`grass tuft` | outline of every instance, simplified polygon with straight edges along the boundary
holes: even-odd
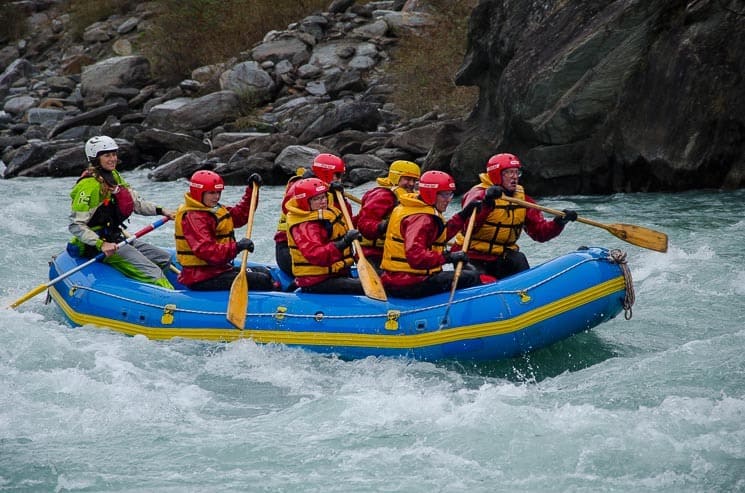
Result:
[[[29,29],[27,18],[28,15],[21,5],[9,2],[4,2],[0,4],[0,19],[3,19],[0,23],[0,44],[7,43],[21,39],[26,35]]]
[[[400,41],[393,51],[387,72],[396,87],[390,99],[404,116],[415,117],[431,111],[439,111],[455,116],[466,116],[476,102],[478,95],[478,87],[459,87],[454,84],[454,77],[462,62],[466,51],[466,42],[469,17],[478,0],[466,0],[454,2],[450,0],[430,0],[434,22],[429,26],[416,31],[406,30],[399,33]]]
[[[286,29],[289,23],[298,21],[304,17],[327,6],[329,0],[277,0],[260,2],[256,0],[160,0],[163,7],[159,16],[153,19],[153,28],[143,43],[156,75],[167,81],[175,82],[188,76],[193,69],[227,60],[249,50],[271,30]]]

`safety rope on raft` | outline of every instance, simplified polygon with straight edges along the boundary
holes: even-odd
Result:
[[[630,270],[627,263],[627,254],[619,249],[614,249],[609,252],[611,260],[619,265],[623,273],[625,286],[625,296],[623,304],[624,312],[624,318],[629,321],[632,317],[632,307],[635,301],[635,295],[633,287],[633,282]]]
[[[608,258],[586,258],[531,285],[520,289],[491,291],[486,293],[481,293],[453,300],[451,304],[469,303],[479,299],[502,295],[516,295],[520,296],[560,277],[586,263],[608,261]],[[631,306],[634,302],[634,296],[631,275],[625,260],[626,254],[618,250],[611,250],[610,255],[610,260],[619,264],[622,270],[626,287],[626,297],[624,301],[625,319],[631,319]],[[158,304],[130,298],[97,289],[89,286],[73,285],[70,290],[82,290],[152,308],[162,309],[165,307]],[[387,319],[390,314],[386,311],[381,313],[336,315],[323,315],[323,319],[364,319],[378,318]],[[398,316],[403,316],[445,307],[448,305],[444,302],[439,304],[419,307],[400,311]],[[225,312],[189,309],[174,307],[171,311],[191,314],[212,315],[225,315]],[[293,318],[318,319],[318,313],[301,314],[284,312],[282,314],[283,318]],[[255,317],[276,317],[278,312],[255,313],[250,311],[248,315]]]

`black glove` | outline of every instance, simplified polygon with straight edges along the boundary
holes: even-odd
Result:
[[[484,201],[487,203],[493,204],[495,200],[500,199],[505,192],[504,188],[498,185],[494,185],[489,187],[488,187],[485,194]]]
[[[380,222],[377,227],[377,231],[380,236],[385,235],[387,228],[388,224],[388,220],[387,219]]]
[[[334,181],[329,184],[329,189],[332,193],[341,192],[343,196],[344,192],[344,187],[342,183]]]
[[[238,253],[244,250],[247,250],[252,253],[254,250],[254,243],[251,239],[246,238],[239,240],[236,244],[236,253]]]
[[[468,221],[471,215],[474,210],[480,211],[482,204],[482,200],[473,200],[466,205],[462,210],[457,213],[463,221]]]
[[[456,264],[460,262],[467,263],[469,259],[465,251],[459,251],[451,252],[453,251],[448,251],[443,254],[445,258],[446,263]]]
[[[354,240],[359,240],[362,236],[358,230],[354,229],[351,229],[345,233],[344,237],[334,242],[334,246],[340,251],[350,246]]]
[[[251,188],[255,182],[257,186],[261,187],[263,184],[263,180],[261,176],[257,173],[253,173],[248,177],[247,183]]]
[[[563,226],[567,223],[571,221],[576,221],[578,216],[576,211],[569,209],[565,209],[562,211],[564,214],[564,216],[556,216],[553,221]]]

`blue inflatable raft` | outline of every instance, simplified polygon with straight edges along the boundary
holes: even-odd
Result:
[[[630,317],[633,292],[631,277],[622,251],[583,247],[514,276],[489,284],[457,291],[448,310],[449,293],[413,300],[390,298],[384,303],[363,296],[250,291],[245,330],[235,329],[226,318],[228,291],[200,292],[183,289],[170,290],[134,281],[100,262],[96,262],[50,286],[49,293],[72,326],[98,326],[131,335],[141,334],[152,339],[185,338],[226,342],[248,337],[258,343],[273,343],[299,347],[348,359],[376,356],[410,357],[420,360],[493,360],[512,357],[544,347],[610,320],[623,311]],[[86,261],[61,253],[50,264],[49,276],[52,280]],[[286,283],[275,267],[272,272]]]

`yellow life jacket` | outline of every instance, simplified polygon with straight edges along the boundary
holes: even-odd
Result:
[[[468,249],[490,255],[501,255],[505,249],[519,250],[517,243],[524,226],[527,210],[522,207],[500,199],[495,202],[495,207],[481,227],[473,231]],[[493,185],[485,172],[480,175],[481,183],[475,186],[485,189]],[[518,185],[512,197],[525,201],[524,187]],[[464,237],[459,232],[454,241],[459,245],[463,245]]]
[[[214,208],[210,208],[199,202],[193,199],[188,193],[184,195],[185,203],[181,204],[176,213],[174,229],[177,259],[181,265],[191,267],[204,266],[209,264],[194,254],[184,236],[183,229],[183,216],[190,211],[202,211],[211,213],[215,217],[216,223],[216,239],[218,243],[226,243],[234,239],[234,226],[233,221],[226,207],[219,205]]]
[[[400,202],[401,196],[408,193],[406,190],[396,185],[393,185],[387,177],[380,178],[377,178],[377,182],[380,186],[380,188],[385,188],[391,191],[396,197],[396,203]],[[363,237],[360,241],[361,246],[369,248],[374,248],[382,250],[385,242],[385,236],[383,235],[373,240]],[[381,218],[382,221],[390,218],[390,214]]]
[[[287,209],[288,244],[292,261],[292,270],[295,277],[306,276],[327,275],[339,272],[351,266],[354,262],[351,246],[342,251],[343,259],[335,262],[330,266],[319,266],[308,261],[299,250],[291,232],[293,227],[302,223],[312,221],[322,221],[327,223],[323,226],[330,228],[329,242],[341,239],[347,231],[342,212],[336,208],[331,206],[325,209],[310,211],[302,210],[293,198],[286,203]]]
[[[406,217],[416,214],[427,214],[436,218],[440,229],[440,233],[434,243],[430,246],[430,250],[442,253],[446,245],[447,232],[444,217],[437,209],[418,198],[418,193],[404,193],[400,198],[400,204],[392,211],[385,240],[381,268],[387,271],[396,272],[404,272],[423,275],[429,275],[441,271],[441,265],[431,269],[414,269],[408,262],[406,258],[404,239],[401,234],[401,223]]]
[[[285,211],[281,206],[280,211],[280,215],[277,227],[277,232],[282,231],[286,233],[288,231],[287,222],[287,217]],[[286,185],[284,194],[287,195],[289,189],[293,183],[301,179],[302,179],[302,172],[289,178]],[[285,201],[283,197],[283,202]]]

